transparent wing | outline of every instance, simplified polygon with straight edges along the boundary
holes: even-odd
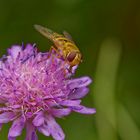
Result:
[[[74,43],[74,42],[71,35],[66,31],[63,31],[64,36],[70,40]]]
[[[47,28],[40,25],[34,25],[34,28],[40,33],[47,38],[51,40],[52,40],[58,36],[60,36],[60,35]]]

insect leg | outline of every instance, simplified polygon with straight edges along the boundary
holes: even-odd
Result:
[[[51,57],[52,54],[53,58],[52,56],[52,62],[54,62],[54,58],[56,57],[60,59],[62,56],[59,51],[58,49],[53,46],[52,45],[49,51],[49,56],[47,57]]]
[[[55,57],[60,58],[62,57],[62,56],[59,51],[58,49],[53,46],[52,45],[49,51],[50,55],[55,52],[57,56]],[[54,52],[53,53],[53,51],[54,51]],[[50,57],[50,56],[49,55],[49,57]]]
[[[51,56],[51,54],[54,54],[52,60],[53,63],[54,61],[54,57],[56,57],[60,59],[62,58],[62,56],[59,50],[53,46],[52,45],[49,51]],[[67,71],[71,73],[72,75],[72,68],[73,66],[68,67],[70,68],[66,68],[65,65],[69,62],[65,59],[64,58],[64,63],[62,65],[65,77],[67,73]],[[55,51],[55,55],[54,53]],[[50,56],[49,55],[49,57],[50,57]]]

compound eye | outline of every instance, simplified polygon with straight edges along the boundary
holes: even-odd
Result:
[[[72,52],[68,54],[67,59],[70,63],[71,62],[75,59],[77,53],[76,52]]]

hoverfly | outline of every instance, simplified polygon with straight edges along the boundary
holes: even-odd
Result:
[[[47,38],[51,40],[54,44],[55,45],[51,47],[50,51],[54,50],[54,51],[66,61],[66,63],[68,63],[70,67],[70,72],[72,69],[72,67],[78,65],[82,60],[82,56],[80,51],[73,41],[72,40],[70,35],[66,32],[64,32],[64,35],[59,34],[47,28],[40,25],[34,25],[35,29]]]

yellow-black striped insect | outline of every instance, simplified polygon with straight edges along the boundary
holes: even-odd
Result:
[[[82,60],[82,56],[80,51],[76,45],[72,40],[70,35],[66,32],[64,32],[64,35],[59,34],[47,28],[40,25],[34,25],[35,29],[47,38],[51,40],[54,44],[54,46],[52,46],[50,50],[53,50],[67,62],[65,63],[68,63],[70,67],[70,72],[72,68],[72,67],[76,65],[80,65],[79,64]]]

